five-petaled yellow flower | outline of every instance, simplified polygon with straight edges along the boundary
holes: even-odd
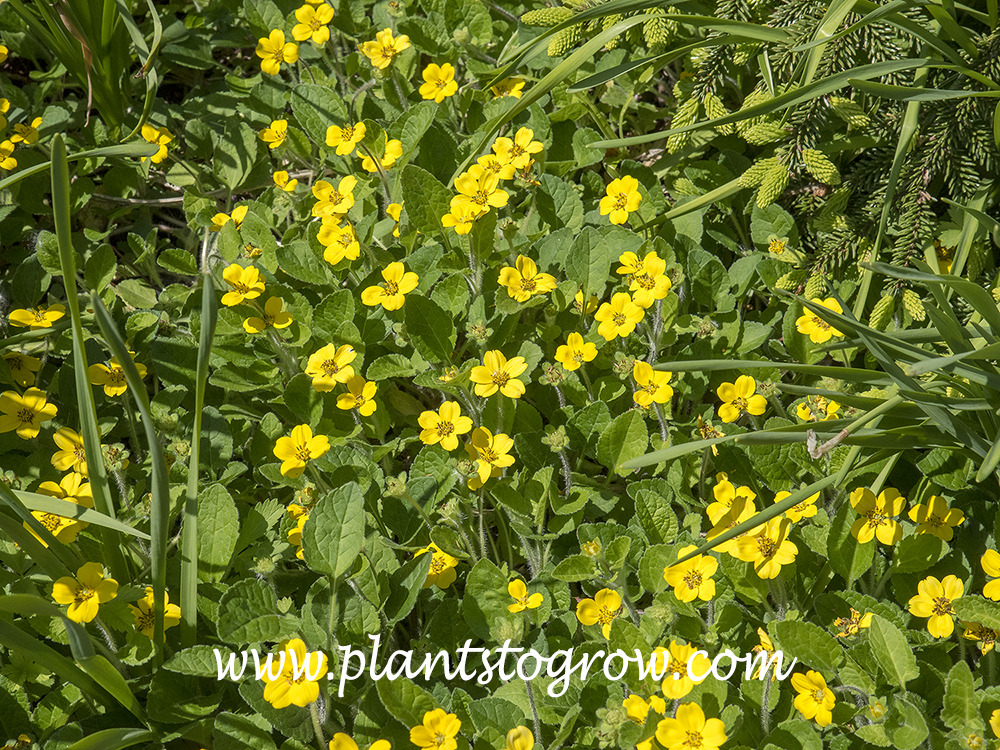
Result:
[[[59,471],[65,471],[72,470],[78,472],[84,476],[88,476],[87,459],[82,436],[70,428],[62,427],[53,435],[53,439],[59,449],[52,457],[51,463]]]
[[[91,365],[88,369],[88,374],[91,384],[103,386],[105,394],[110,397],[118,396],[124,393],[128,387],[124,370],[116,357],[112,357],[108,365],[100,364]],[[141,379],[147,375],[145,365],[133,362],[133,363]],[[134,358],[135,353],[130,351],[129,355]]]
[[[819,672],[809,670],[805,674],[797,673],[792,676],[792,685],[798,693],[794,701],[794,706],[806,720],[815,720],[820,727],[824,727],[832,723],[832,711],[836,702],[834,694],[827,686],[825,679]]]
[[[528,301],[533,295],[545,294],[556,288],[557,284],[555,277],[547,273],[539,273],[535,261],[523,255],[519,255],[516,260],[515,267],[506,266],[500,269],[499,284],[506,287],[510,297],[520,302]]]
[[[825,421],[837,418],[837,413],[840,408],[840,404],[835,401],[829,400],[822,396],[817,395],[809,396],[797,406],[796,411],[797,416],[804,421]]]
[[[360,375],[356,375],[345,382],[349,392],[338,395],[336,404],[339,409],[346,410],[357,408],[360,415],[367,417],[376,411],[377,405],[374,399],[378,388],[374,382],[367,381]]]
[[[270,125],[266,127],[259,132],[259,136],[268,146],[271,150],[277,148],[283,144],[287,136],[288,126],[287,120],[282,119],[272,121]]]
[[[41,364],[41,360],[32,356],[15,352],[2,355],[3,360],[7,362],[12,376],[16,383],[24,387],[33,385],[35,381],[35,374],[39,371]]]
[[[365,138],[367,131],[366,125],[361,121],[354,125],[336,126],[329,126],[326,135],[326,145],[335,148],[338,155],[347,155],[353,152],[356,146]]]
[[[787,539],[792,523],[786,518],[780,517],[769,520],[755,531],[737,540],[732,553],[738,559],[752,563],[758,576],[763,579],[772,579],[778,576],[782,566],[793,563],[798,552],[797,546]]]
[[[544,148],[542,143],[533,140],[534,135],[532,130],[522,126],[516,133],[513,139],[502,137],[496,138],[493,144],[492,149],[501,163],[511,165],[517,170],[526,169],[532,160],[531,155],[541,152]]]
[[[285,192],[294,192],[295,189],[298,183],[298,179],[290,179],[288,171],[280,170],[273,173],[273,182],[277,188]]]
[[[376,34],[376,41],[365,42],[361,46],[361,50],[365,56],[369,58],[373,66],[381,70],[387,68],[399,54],[410,46],[409,37],[404,35],[394,38],[391,29],[387,28]]]
[[[1000,639],[1000,633],[979,623],[970,623],[962,622],[961,624],[966,628],[962,637],[966,639],[977,641],[982,654],[986,654],[993,650],[998,639]]]
[[[256,54],[261,60],[261,68],[264,73],[277,76],[283,63],[292,64],[296,63],[299,57],[298,46],[291,42],[287,42],[283,31],[277,29],[271,31],[268,37],[260,38],[256,50]]]
[[[428,552],[433,553],[430,567],[423,586],[426,589],[436,584],[440,590],[447,588],[458,578],[455,568],[460,560],[442,551],[435,543],[431,542],[428,547],[419,550],[414,554],[415,558]]]
[[[457,235],[464,235],[470,232],[474,222],[483,214],[476,204],[460,201],[459,196],[455,196],[451,202],[450,213],[446,214],[442,217],[442,225],[445,227],[453,227]]]
[[[672,286],[670,279],[666,274],[666,262],[658,256],[655,251],[651,251],[641,260],[633,252],[627,252],[621,255],[619,260],[624,264],[616,271],[620,274],[627,274],[633,301],[642,308],[649,308],[656,301],[665,298]]]
[[[70,472],[57,484],[51,481],[42,482],[36,491],[41,494],[68,501],[89,509],[95,507],[90,484],[84,481],[83,476],[76,472]],[[60,542],[66,544],[74,542],[78,534],[89,526],[88,522],[41,511],[32,511],[32,516]],[[44,546],[48,545],[27,525],[23,524]]]
[[[672,375],[670,371],[656,371],[647,362],[636,360],[633,366],[633,376],[637,389],[633,394],[633,401],[641,407],[648,407],[654,403],[662,404],[667,402],[673,397],[673,389],[668,383]]]
[[[716,594],[716,585],[712,577],[718,571],[718,560],[712,556],[699,554],[684,562],[670,566],[664,567],[664,578],[667,583],[674,587],[675,596],[682,602],[689,602],[699,599],[703,601],[710,601]],[[687,545],[679,550],[678,559],[698,549],[695,545]]]
[[[367,306],[380,306],[389,311],[394,311],[399,309],[403,306],[406,294],[413,291],[419,283],[419,277],[415,272],[405,271],[403,263],[399,262],[393,262],[380,272],[384,280],[383,284],[367,287],[362,293],[362,302]]]
[[[166,127],[154,127],[149,124],[144,124],[141,130],[141,134],[144,140],[159,147],[156,153],[149,157],[142,157],[140,161],[144,162],[148,159],[155,164],[163,162],[166,158],[168,154],[167,144],[173,140],[173,137]]]
[[[14,430],[19,438],[27,440],[35,438],[40,430],[40,423],[54,418],[57,412],[57,407],[53,404],[48,403],[46,393],[33,387],[27,389],[23,396],[14,391],[5,391],[0,398],[0,433],[8,432]]]
[[[304,373],[313,379],[312,386],[318,392],[331,392],[337,383],[345,383],[356,375],[351,363],[357,358],[357,353],[350,345],[344,344],[338,348],[333,344],[327,344],[309,357]]]
[[[52,597],[57,604],[68,605],[67,618],[78,623],[89,623],[97,616],[100,605],[117,597],[118,582],[111,578],[105,578],[103,566],[100,562],[87,562],[77,570],[76,578],[65,576],[58,578],[53,585]]]
[[[756,498],[756,494],[747,486],[736,487],[728,478],[727,473],[719,472],[716,476],[716,482],[713,488],[714,502],[710,503],[706,509],[706,514],[714,525],[734,506],[736,499],[740,497],[752,502]]]
[[[422,98],[426,100],[433,100],[437,103],[441,103],[444,98],[454,95],[458,89],[458,84],[455,78],[455,67],[448,62],[441,66],[431,62],[422,72],[422,77],[425,82],[420,86],[419,91]]]
[[[487,154],[477,158],[477,164],[485,169],[487,173],[493,174],[502,180],[508,180],[513,178],[516,173],[515,167],[511,164],[502,160],[495,154]]]
[[[265,285],[257,268],[252,266],[244,268],[237,263],[231,263],[223,272],[223,279],[232,289],[223,295],[221,300],[223,305],[230,307],[238,305],[249,299],[254,299],[260,296],[265,290]]]
[[[571,371],[579,369],[584,362],[589,362],[595,359],[598,353],[595,343],[585,342],[581,334],[574,332],[568,335],[566,344],[559,346],[554,357],[566,370]]]
[[[804,519],[814,517],[818,510],[816,504],[821,493],[817,492],[803,500],[785,512],[784,516],[794,523],[796,523]],[[774,503],[778,503],[791,495],[789,491],[780,491],[775,496]]]
[[[249,207],[245,205],[234,207],[231,214],[217,213],[212,219],[212,225],[209,230],[215,232],[221,231],[228,222],[232,221],[236,229],[239,230],[248,212]]]
[[[328,750],[361,750],[356,742],[349,736],[343,733],[336,733],[328,743]],[[370,745],[368,750],[391,750],[391,744],[386,740],[377,740]]]
[[[476,384],[475,393],[482,397],[488,397],[499,391],[502,395],[516,399],[525,393],[525,387],[523,382],[517,379],[528,368],[524,357],[517,356],[509,360],[499,350],[490,350],[484,356],[483,365],[474,367],[470,374],[471,381]]]
[[[631,176],[625,176],[610,182],[606,189],[606,195],[600,199],[599,206],[601,215],[610,215],[611,224],[620,225],[626,223],[631,212],[637,211],[642,198],[638,190],[639,183],[637,179]]]
[[[988,599],[995,601],[1000,601],[1000,554],[995,550],[987,550],[981,558],[981,565],[986,575],[994,579],[988,582],[985,586],[983,592],[983,596]]]
[[[316,45],[325,44],[330,38],[330,32],[327,25],[331,22],[334,16],[334,9],[325,2],[314,7],[306,4],[295,11],[295,17],[298,22],[292,29],[292,37],[299,42],[310,40]]]
[[[843,333],[832,326],[813,312],[806,309],[803,315],[796,320],[796,327],[798,332],[809,336],[813,343],[824,343],[828,341],[834,336],[843,337]],[[833,297],[823,300],[816,298],[809,301],[839,314],[843,313],[842,307]]]
[[[458,744],[456,739],[461,727],[461,723],[456,714],[447,713],[439,708],[425,713],[421,725],[411,728],[410,733],[410,742],[417,746],[429,750],[457,750]]]
[[[725,724],[721,719],[713,718],[706,719],[704,712],[700,706],[695,703],[685,703],[678,707],[675,718],[668,717],[661,720],[657,725],[656,740],[668,750],[715,750],[726,742]]]
[[[461,406],[456,402],[449,401],[442,404],[437,412],[428,410],[421,413],[418,418],[418,423],[422,429],[419,437],[423,443],[429,445],[440,443],[443,448],[448,451],[455,450],[459,445],[458,436],[470,432],[473,428],[473,421],[467,416],[461,415]]]
[[[898,522],[894,520],[902,510],[905,499],[895,488],[886,488],[876,497],[872,491],[867,488],[856,488],[850,495],[850,503],[860,517],[852,524],[851,533],[861,543],[867,543],[877,536],[882,544],[893,545],[902,538],[902,529]]]
[[[850,617],[846,618],[839,617],[835,619],[834,624],[839,630],[834,637],[847,637],[857,635],[861,629],[866,629],[870,627],[873,616],[871,612],[863,614],[851,607],[850,609],[851,613]]]
[[[154,593],[152,587],[146,587],[144,598],[137,601],[135,605],[128,605],[136,621],[136,628],[150,639],[154,638]],[[165,639],[165,631],[169,628],[179,624],[181,617],[181,608],[175,604],[169,604],[169,594],[164,590],[164,603],[163,630]]]
[[[618,616],[622,605],[622,598],[617,591],[605,588],[597,592],[593,599],[586,598],[579,601],[576,608],[576,614],[579,621],[586,626],[600,624],[604,638],[609,638],[613,620]]]
[[[320,180],[313,185],[312,191],[318,202],[313,206],[312,213],[316,217],[339,215],[345,214],[355,205],[353,190],[358,180],[351,174],[341,179],[336,189],[328,181]]]
[[[390,140],[386,134],[385,139],[383,155],[379,160],[382,168],[385,169],[391,168],[402,155],[403,149],[401,141],[396,139]],[[362,159],[362,169],[370,173],[374,173],[380,170],[373,159],[368,154],[359,154]]]
[[[603,303],[595,314],[595,319],[599,322],[598,333],[609,342],[617,337],[625,338],[632,333],[645,316],[643,308],[635,304],[628,293],[620,292],[613,295],[611,301]]]
[[[724,402],[718,409],[719,418],[725,423],[735,422],[744,412],[756,416],[762,415],[766,411],[767,401],[765,397],[756,393],[756,382],[752,376],[743,375],[738,377],[734,383],[723,383],[717,390],[717,396]]]
[[[42,117],[35,117],[29,125],[21,124],[14,125],[15,134],[10,137],[10,141],[15,144],[21,142],[27,145],[34,145],[39,139],[38,129],[42,122]]]
[[[13,155],[16,146],[9,140],[5,140],[0,143],[0,169],[8,170],[12,170],[16,168],[18,163],[16,159]]]
[[[519,78],[506,78],[490,88],[495,100],[504,96],[510,96],[516,98],[521,98],[526,81]]]
[[[942,581],[930,575],[918,583],[918,594],[910,599],[908,603],[909,612],[916,617],[929,618],[927,624],[928,632],[935,638],[949,638],[954,630],[954,611],[952,606],[954,601],[964,595],[964,584],[955,575],[948,575]]]
[[[55,304],[48,307],[39,307],[28,309],[16,309],[11,312],[8,318],[11,326],[20,327],[28,327],[32,329],[49,328],[56,321],[65,316],[65,307],[61,304]]]
[[[692,672],[704,674],[708,671],[711,663],[703,654],[697,654],[698,649],[690,644],[680,644],[675,641],[671,641],[669,648],[657,647],[651,656],[653,665],[657,673],[666,673],[661,685],[661,689],[665,697],[675,701],[691,692],[695,685],[701,684],[705,679],[693,680],[688,673],[688,663],[691,662]],[[666,662],[664,670],[660,669],[662,660]]]
[[[528,595],[526,584],[520,579],[515,579],[508,584],[508,592],[515,601],[508,606],[508,611],[515,613],[530,609],[538,608],[542,603],[544,599],[543,593],[537,592]]]
[[[270,297],[264,305],[263,317],[251,316],[244,320],[243,326],[247,333],[260,333],[269,327],[280,329],[290,326],[293,321],[292,315],[284,309],[284,301],[279,297]]]
[[[911,508],[908,514],[911,520],[918,524],[915,533],[919,534],[930,533],[947,542],[953,540],[953,528],[963,523],[965,519],[964,512],[960,509],[950,507],[946,500],[936,495],[931,495],[926,504],[919,504]]]
[[[273,449],[274,455],[282,461],[280,470],[282,475],[292,478],[296,478],[302,474],[308,460],[318,458],[325,454],[331,448],[329,438],[324,435],[313,435],[309,425],[303,424],[293,428],[290,436],[282,436],[278,438]]]
[[[272,679],[271,672],[265,669],[262,679],[266,682],[263,697],[276,708],[283,708],[293,705],[305,707],[317,700],[319,696],[319,682],[328,672],[328,659],[322,651],[307,652],[305,643],[299,638],[283,641],[279,645],[279,662],[282,666],[277,677]]]
[[[507,205],[510,195],[505,191],[498,188],[499,180],[496,174],[488,172],[481,166],[477,164],[471,166],[469,170],[461,174],[455,181],[455,187],[459,194],[451,200],[451,213],[456,215],[456,209],[460,210],[471,205],[480,215],[489,211],[490,207],[502,207]]]
[[[499,476],[499,470],[513,465],[516,459],[509,453],[513,446],[513,440],[507,435],[501,432],[494,436],[486,427],[478,427],[471,433],[471,445],[467,444],[466,449],[470,456],[477,464],[477,475],[468,481],[471,489],[478,489],[496,472]]]
[[[589,314],[598,309],[599,303],[599,298],[595,295],[590,295],[585,308],[583,302],[583,291],[579,290],[574,297],[573,308],[579,313]]]
[[[718,519],[713,521],[713,527],[707,534],[707,540],[712,540],[742,523],[751,519],[756,513],[756,508],[753,500],[745,496],[737,495],[733,501],[732,507],[721,515]],[[713,549],[720,553],[727,553],[735,556],[736,544],[742,539],[748,536],[750,532],[744,532],[719,544]]]
[[[530,750],[534,747],[535,741],[533,734],[527,727],[520,725],[507,732],[505,750]]]

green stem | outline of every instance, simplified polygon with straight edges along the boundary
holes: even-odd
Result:
[[[309,709],[318,747],[322,750],[327,750],[327,747],[316,703],[315,701],[309,704]]]

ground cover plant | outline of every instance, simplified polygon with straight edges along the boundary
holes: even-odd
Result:
[[[1000,138],[997,4],[766,1],[517,3],[505,0],[122,2],[4,3],[0,10],[0,736],[14,748],[500,749],[931,748],[982,750],[1000,738],[998,491],[1000,415],[997,163]],[[619,650],[644,657],[618,674],[452,677],[443,674],[340,680],[350,649],[370,654],[374,635],[386,653],[510,647],[581,658]],[[287,658],[276,674],[219,680],[220,660],[250,650]],[[784,653],[783,677],[722,659],[714,673],[695,680],[727,648],[732,655]]]

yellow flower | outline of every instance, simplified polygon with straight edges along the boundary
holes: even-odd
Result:
[[[12,376],[16,383],[24,387],[33,385],[35,381],[35,374],[39,371],[41,364],[41,360],[32,356],[20,353],[12,352],[13,353],[4,354],[2,358],[6,361],[10,369]]]
[[[954,255],[956,247],[948,247],[941,244],[940,240],[934,240],[934,246],[940,274],[949,274],[954,261]]]
[[[703,601],[710,601],[716,594],[716,585],[712,577],[718,569],[718,562],[715,557],[699,554],[685,562],[664,568],[664,578],[667,583],[674,587],[675,596],[682,602],[689,602],[699,599]],[[678,558],[682,557],[698,548],[694,545],[689,545],[679,549]]]
[[[484,356],[483,365],[474,367],[470,374],[470,380],[476,384],[475,393],[482,397],[488,397],[500,391],[502,395],[516,399],[525,393],[525,385],[517,378],[527,370],[527,364],[524,357],[517,356],[508,361],[499,350],[490,350]]]
[[[295,189],[298,183],[298,179],[289,179],[289,173],[284,170],[278,170],[273,175],[273,180],[276,187],[285,192],[294,192]]]
[[[272,121],[270,125],[259,132],[259,137],[268,145],[270,149],[274,149],[283,144],[287,136],[287,120],[282,119]]]
[[[405,271],[404,266],[401,262],[393,262],[380,272],[385,283],[367,288],[362,292],[362,301],[367,307],[382,305],[387,311],[394,311],[399,309],[403,306],[406,294],[413,291],[418,286],[419,278],[416,273]]]
[[[325,2],[315,7],[306,4],[295,11],[295,17],[298,22],[292,29],[292,37],[299,42],[310,40],[316,45],[325,44],[330,38],[330,32],[327,25],[331,22],[334,16],[334,9]]]
[[[5,45],[0,45],[0,65],[7,60],[9,55],[9,50]]]
[[[526,81],[519,78],[506,78],[490,88],[495,100],[504,96],[510,96],[516,98],[521,98]]]
[[[247,333],[260,333],[269,327],[280,329],[290,326],[293,321],[292,315],[283,309],[284,304],[282,299],[278,297],[270,297],[265,304],[263,318],[256,316],[252,316],[244,320],[243,326]]]
[[[576,614],[579,621],[586,626],[600,624],[605,638],[609,638],[612,622],[618,615],[622,605],[622,598],[615,590],[605,588],[597,592],[593,600],[588,598],[579,601],[576,608]]]
[[[536,592],[528,595],[525,583],[519,579],[515,579],[508,584],[508,592],[515,600],[513,604],[508,605],[508,611],[513,613],[520,612],[526,609],[532,609],[537,608],[542,604],[544,597],[542,593]]]
[[[522,724],[507,732],[506,739],[506,746],[505,750],[532,750],[535,743],[534,737],[531,731]]]
[[[684,703],[677,709],[676,718],[664,718],[657,725],[656,740],[668,750],[714,750],[727,741],[724,722],[716,718],[706,719],[702,708],[694,703]]]
[[[840,403],[829,400],[822,396],[815,395],[813,396],[807,396],[805,400],[798,405],[796,411],[797,416],[804,421],[826,421],[830,419],[834,419],[838,417],[837,412],[840,408]]]
[[[495,139],[492,149],[501,163],[511,165],[517,170],[525,169],[532,160],[531,155],[542,151],[544,147],[541,142],[533,141],[533,130],[522,126],[516,133],[513,139],[502,137]]]
[[[444,370],[442,375],[437,378],[441,382],[449,382],[455,378],[458,374],[458,369],[455,367],[449,367]]]
[[[916,617],[929,618],[927,625],[928,631],[933,638],[949,638],[954,630],[953,610],[952,606],[953,602],[964,595],[964,585],[955,575],[948,575],[942,581],[930,575],[918,583],[918,594],[910,599],[908,604],[909,612]]]
[[[809,336],[812,343],[824,343],[828,341],[834,336],[843,337],[843,333],[835,328],[811,311],[807,310],[796,320],[796,327],[798,332]],[[810,301],[839,314],[843,314],[843,309],[833,297],[822,300],[817,298]]]
[[[377,391],[376,383],[365,381],[361,375],[355,375],[346,382],[349,393],[339,395],[337,399],[337,407],[343,410],[358,409],[360,415],[367,417],[376,411],[377,407],[374,397]]]
[[[144,598],[139,600],[135,606],[130,604],[129,607],[136,621],[136,628],[150,639],[154,638],[154,596],[152,587],[146,587]],[[164,638],[166,630],[179,624],[181,617],[181,611],[179,606],[169,603],[169,595],[165,590],[164,595],[164,608],[163,624]]]
[[[88,369],[88,374],[91,384],[103,386],[104,391],[107,396],[112,397],[123,394],[128,388],[123,368],[116,357],[112,357],[108,365],[100,364],[91,365]],[[145,365],[133,362],[133,363],[141,379],[147,375]],[[129,355],[134,358],[135,353],[130,351]]]
[[[288,533],[288,540],[290,544],[296,547],[296,555],[297,559],[304,560],[304,551],[302,545],[302,536],[305,522],[309,519],[309,512],[304,511],[296,517],[296,525]]]
[[[505,191],[498,188],[499,178],[494,174],[489,173],[481,166],[477,164],[471,166],[468,171],[461,174],[455,181],[455,187],[459,194],[452,199],[451,204],[452,215],[456,213],[456,208],[460,210],[471,205],[479,214],[487,213],[491,207],[502,207],[507,205],[510,195]]]
[[[350,737],[343,733],[336,733],[328,744],[329,750],[359,750],[357,743]],[[368,750],[391,750],[391,744],[385,740],[377,740],[369,746]]]
[[[354,205],[353,189],[358,181],[355,177],[349,175],[341,179],[336,189],[328,181],[320,180],[314,184],[312,190],[313,194],[318,200],[312,210],[313,216],[321,217],[347,213]]]
[[[17,124],[14,126],[15,134],[11,136],[10,141],[15,144],[21,142],[27,145],[32,145],[37,142],[39,138],[38,129],[42,122],[42,117],[36,117],[29,125]]]
[[[645,314],[644,310],[633,302],[629,294],[625,292],[620,292],[613,295],[611,301],[603,303],[595,315],[595,319],[601,323],[597,331],[605,340],[610,341],[619,336],[625,338],[633,332],[638,324],[644,319]]]
[[[346,125],[342,127],[336,126],[329,126],[326,135],[326,145],[330,147],[335,147],[337,155],[347,155],[353,152],[356,146],[365,138],[367,131],[366,125],[362,122],[359,122],[354,125]]]
[[[317,700],[319,696],[319,680],[325,676],[328,670],[328,661],[326,655],[321,652],[307,652],[305,644],[299,637],[279,643],[279,652],[284,652],[283,668],[274,680],[266,669],[262,678],[266,682],[263,696],[274,708],[283,708],[293,705],[305,707]]]
[[[962,624],[966,629],[962,637],[971,640],[977,641],[982,654],[986,654],[993,650],[1000,633],[979,623],[967,623],[963,622]]]
[[[992,729],[996,737],[1000,737],[1000,709],[995,709],[991,715],[990,721],[989,721],[991,729]]]
[[[695,656],[697,649],[689,644],[682,645],[672,640],[668,649],[657,647],[652,655],[656,672],[661,672],[662,661],[666,660],[665,678],[661,684],[661,689],[665,697],[674,700],[678,699],[688,694],[697,685],[705,680],[692,680],[688,675],[687,666],[690,659],[693,673],[706,673],[712,663],[702,654]]]
[[[610,214],[610,220],[612,224],[619,225],[626,223],[629,217],[629,213],[637,211],[642,198],[638,190],[639,183],[635,177],[626,176],[621,178],[613,180],[606,188],[606,196],[601,199],[599,204],[601,216]]]
[[[0,145],[0,169],[8,170],[12,170],[16,168],[18,163],[16,159],[13,155],[15,148],[14,144],[9,140],[4,140]]]
[[[721,437],[725,437],[725,434],[715,429],[709,421],[707,424],[699,414],[697,420],[699,434],[703,440],[712,439]],[[717,457],[719,453],[718,448],[715,444],[711,446],[712,455]]]
[[[87,460],[82,436],[70,428],[62,427],[53,436],[54,441],[60,450],[55,453],[51,460],[52,465],[59,471],[75,470],[84,476],[88,476]]]
[[[440,104],[444,98],[454,95],[458,89],[458,84],[455,80],[455,67],[449,63],[440,66],[431,62],[422,72],[422,77],[425,82],[420,86],[419,91],[422,98],[426,100],[432,100]]]
[[[761,628],[757,628],[757,633],[760,641],[759,645],[753,647],[752,653],[757,654],[764,652],[768,655],[774,654],[775,650],[773,643],[765,631]],[[760,679],[764,666],[758,667],[751,679],[756,680]],[[771,682],[777,681],[776,669],[771,668]]]
[[[630,720],[640,725],[644,725],[646,721],[650,709],[661,715],[665,714],[666,704],[664,700],[658,696],[652,695],[648,701],[636,694],[632,694],[621,703],[625,709]]]
[[[1000,554],[995,550],[987,550],[981,558],[981,565],[985,573],[990,577],[996,579],[1000,579]],[[988,599],[995,601],[1000,601],[1000,580],[992,580],[987,583],[983,591],[983,596]]]
[[[454,227],[457,235],[464,235],[470,232],[473,224],[477,218],[483,214],[476,204],[461,201],[459,196],[452,198],[450,212],[442,217],[442,225],[445,227]]]
[[[657,255],[655,251],[651,251],[641,262],[634,253],[628,252],[623,254],[619,259],[624,265],[618,268],[618,274],[627,273],[634,302],[641,307],[646,308],[650,307],[654,302],[665,298],[672,286],[670,279],[665,273],[667,263]]]
[[[69,501],[88,509],[92,509],[94,505],[90,484],[83,481],[83,475],[72,471],[61,479],[60,484],[50,481],[42,482],[36,491],[41,494]],[[77,534],[89,526],[88,522],[41,511],[33,511],[32,515],[59,541],[65,544],[75,541]],[[48,545],[25,524],[24,525],[44,546]]]
[[[476,163],[487,171],[486,172],[495,176],[502,180],[508,180],[513,178],[516,173],[516,169],[512,164],[503,162],[496,154],[488,154],[478,158]]]
[[[716,476],[716,482],[712,489],[715,501],[706,508],[706,513],[712,523],[717,523],[733,506],[738,496],[753,502],[757,495],[747,486],[735,487],[728,479],[728,475],[720,471]]]
[[[479,427],[472,431],[471,440],[471,445],[466,445],[466,449],[471,458],[477,462],[477,476],[472,479],[479,479],[478,486],[482,486],[489,479],[493,472],[511,466],[515,461],[514,457],[509,454],[514,442],[507,434],[499,433],[494,436],[486,427]]]
[[[356,359],[358,353],[349,345],[345,344],[338,348],[332,344],[328,344],[310,356],[304,373],[313,379],[312,385],[317,392],[327,392],[332,391],[337,383],[345,383],[356,374],[350,363]]]
[[[808,497],[785,512],[784,516],[794,523],[804,519],[814,517],[817,512],[816,502],[818,501],[820,493],[818,492]],[[778,503],[791,495],[789,491],[780,491],[775,496],[774,503]]]
[[[223,279],[232,289],[223,295],[221,300],[223,305],[230,307],[238,305],[249,299],[254,299],[260,296],[265,290],[265,285],[256,267],[250,266],[245,268],[236,263],[231,263],[223,272]]]
[[[318,458],[325,454],[330,448],[329,438],[324,435],[313,436],[310,426],[303,424],[293,428],[290,436],[282,436],[278,438],[273,449],[273,454],[283,462],[280,470],[282,475],[292,478],[296,478],[302,474],[308,460]]]
[[[534,261],[523,255],[519,255],[516,260],[515,267],[506,266],[500,269],[499,284],[506,287],[510,297],[520,302],[525,302],[532,296],[549,292],[556,288],[557,283],[555,277],[547,273],[539,273]]]
[[[798,551],[797,545],[786,539],[792,524],[787,518],[775,518],[760,526],[757,531],[739,539],[732,554],[739,559],[752,563],[758,576],[763,579],[772,579],[778,576],[782,566],[793,563]]]
[[[574,332],[568,335],[566,344],[558,347],[554,358],[560,362],[564,369],[571,371],[579,369],[583,362],[589,362],[595,359],[597,355],[596,345],[590,342],[585,342],[581,334]]]
[[[919,504],[911,508],[908,514],[910,519],[918,525],[915,531],[916,534],[930,533],[949,543],[953,538],[953,528],[963,523],[965,519],[963,511],[957,508],[950,508],[946,500],[936,495],[931,495],[926,504]]]
[[[724,402],[718,409],[719,418],[725,423],[735,422],[744,412],[756,416],[764,414],[768,402],[765,397],[756,393],[756,382],[752,376],[743,375],[738,377],[734,383],[723,383],[717,390],[718,397]]]
[[[595,557],[601,552],[601,543],[597,540],[591,540],[581,544],[581,549],[582,553],[590,557]]]
[[[15,391],[5,391],[0,397],[0,433],[8,432],[14,430],[19,438],[27,440],[36,437],[40,430],[40,423],[52,419],[57,414],[57,407],[53,404],[48,404],[45,392],[33,387],[27,389],[22,397]]]
[[[882,544],[893,545],[902,538],[902,529],[898,522],[893,520],[902,510],[905,499],[895,488],[887,488],[881,492],[877,499],[872,491],[866,488],[858,488],[851,492],[850,499],[852,506],[861,517],[852,524],[851,533],[861,543],[867,543],[877,536]]]
[[[792,685],[798,693],[794,701],[794,706],[806,720],[815,720],[820,727],[824,727],[832,723],[832,711],[836,702],[833,692],[828,688],[825,680],[819,672],[810,670],[805,674],[797,673],[792,676]]]
[[[439,589],[448,588],[457,578],[455,568],[460,560],[442,551],[435,543],[431,542],[429,546],[417,551],[414,556],[415,558],[427,552],[433,552],[431,565],[422,588],[428,588],[433,585],[437,585]]]
[[[212,219],[212,225],[209,230],[215,232],[221,231],[224,225],[231,221],[233,222],[236,229],[239,230],[248,212],[248,206],[242,205],[234,208],[231,214],[217,213]]]
[[[460,731],[461,723],[456,714],[447,713],[442,709],[438,708],[424,714],[422,725],[410,729],[410,742],[419,747],[435,750],[457,750],[458,744],[455,738]]]
[[[599,307],[599,298],[595,295],[591,295],[587,302],[586,309],[583,311],[583,291],[579,289],[574,298],[574,309],[578,312],[582,311],[586,314],[593,313]]]
[[[168,154],[167,144],[174,139],[166,127],[154,127],[149,124],[144,124],[141,130],[141,134],[144,140],[159,147],[156,153],[150,157],[142,157],[140,161],[144,162],[149,158],[153,164],[158,164],[165,160]]]
[[[449,401],[442,404],[437,412],[428,410],[421,413],[417,420],[422,430],[419,437],[423,443],[429,445],[440,443],[443,448],[448,451],[454,450],[459,446],[458,436],[470,432],[474,426],[471,418],[461,415],[461,408],[458,403]]]
[[[756,513],[755,503],[747,497],[738,495],[733,501],[732,507],[718,518],[714,523],[713,527],[707,534],[707,539],[712,540],[743,522],[750,520]],[[750,532],[744,532],[718,545],[714,549],[720,553],[727,553],[736,556],[736,543],[748,536]]]
[[[340,223],[334,216],[323,216],[322,225],[317,236],[318,241],[325,247],[324,254],[324,260],[332,265],[336,265],[345,259],[353,261],[359,257],[360,251],[360,244],[356,236],[353,226],[348,222]]]
[[[668,383],[673,373],[667,371],[655,371],[647,362],[636,360],[633,367],[633,377],[636,383],[637,389],[633,394],[633,400],[640,406],[648,408],[654,402],[660,404],[668,402],[673,397],[673,389]]]
[[[836,632],[835,637],[847,637],[857,635],[861,629],[866,629],[870,627],[873,615],[873,613],[867,613],[863,615],[852,607],[850,607],[851,615],[849,618],[836,618],[833,625],[841,630],[837,634]]]
[[[383,155],[380,159],[380,163],[383,169],[391,168],[402,155],[403,150],[401,141],[396,139],[389,140],[387,135],[385,135],[385,142]],[[358,154],[362,157],[362,168],[370,173],[374,173],[379,170],[371,156]]]
[[[294,64],[299,59],[298,45],[290,42],[286,43],[284,32],[276,29],[271,31],[268,37],[260,38],[256,50],[256,54],[261,60],[261,68],[264,73],[278,76],[282,63]]]
[[[376,41],[365,42],[361,46],[361,50],[365,56],[369,58],[373,66],[381,70],[387,68],[393,61],[395,57],[410,46],[409,37],[402,35],[394,39],[391,29],[387,28],[376,34]]]
[[[62,605],[68,605],[67,618],[78,623],[89,623],[97,616],[100,605],[117,597],[118,582],[111,578],[104,578],[104,570],[102,564],[97,562],[87,562],[79,568],[75,579],[68,576],[61,577],[54,582],[52,596],[55,602]]]
[[[9,316],[10,325],[16,327],[30,327],[32,330],[51,327],[53,323],[65,316],[65,307],[61,304],[56,304],[45,308],[41,307],[26,309],[14,309]]]
[[[399,224],[402,208],[402,204],[394,203],[390,203],[385,207],[386,214],[396,222],[393,232],[393,236],[398,238],[400,235],[399,228]]]

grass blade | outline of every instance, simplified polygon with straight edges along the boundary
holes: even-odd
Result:
[[[123,729],[108,729],[96,732],[66,748],[66,750],[121,750],[142,743],[152,743],[156,740],[156,736],[152,731],[140,729],[121,728]]]
[[[105,157],[148,157],[154,155],[160,147],[144,141],[115,146],[92,149],[65,156],[67,162],[90,158]],[[43,172],[51,168],[53,161],[47,161],[21,170],[0,181],[0,190],[10,187],[24,179]]]
[[[40,511],[78,520],[118,531],[136,538],[148,541],[150,537],[146,534],[116,519],[111,518],[99,512],[68,501],[27,491],[13,491],[14,495],[20,500],[29,511]]]

